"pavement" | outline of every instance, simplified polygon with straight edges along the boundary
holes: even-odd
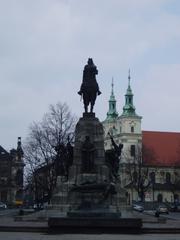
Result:
[[[180,238],[180,234],[173,234],[175,235],[169,234],[143,234],[139,235],[123,234],[69,234],[53,235],[41,233],[19,232],[14,233],[4,232],[0,232],[0,239],[13,240],[153,240],[179,240]]]
[[[41,210],[43,211],[33,213],[26,216],[1,216],[0,219],[0,232],[32,232],[47,233],[48,231],[48,226],[47,219],[49,215],[53,215],[58,212],[56,211],[51,211]],[[174,219],[169,216],[164,215],[158,218],[154,217],[153,213],[148,212],[142,213],[134,212],[133,210],[132,215],[135,218],[142,218],[143,225],[142,229],[142,233],[146,234],[163,233],[173,233],[180,234],[180,219]]]

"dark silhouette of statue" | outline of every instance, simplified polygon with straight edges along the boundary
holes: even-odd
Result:
[[[55,163],[56,172],[57,176],[65,176],[67,175],[66,170],[65,164],[66,160],[66,148],[64,144],[65,143],[58,143],[56,147],[55,145],[56,156]]]
[[[93,112],[93,109],[97,95],[99,95],[101,94],[98,84],[96,80],[96,76],[98,73],[97,67],[94,64],[92,58],[90,58],[88,59],[88,63],[89,64],[85,65],[83,73],[83,80],[80,89],[81,90],[77,93],[82,96],[83,96],[84,108],[86,113],[88,112],[88,108],[89,104],[91,105],[90,108],[90,112]]]
[[[55,146],[56,156],[55,162],[56,166],[55,165],[56,171],[57,176],[65,176],[67,180],[68,178],[69,168],[73,163],[73,147],[70,142],[69,135],[68,137],[68,141],[66,145],[64,143],[60,143],[60,142]]]
[[[82,145],[82,172],[85,173],[93,173],[95,169],[94,168],[94,155],[95,149],[94,144],[91,143],[90,140],[89,136],[86,136],[85,139],[84,143]]]
[[[110,134],[110,133],[107,134],[110,136],[111,142],[113,146],[115,153],[119,159],[120,155],[121,157],[122,147],[123,149],[123,144],[120,143],[119,145],[116,144],[113,138]]]
[[[107,165],[108,165],[110,170],[111,180],[115,180],[116,181],[118,179],[119,175],[118,176],[119,168],[119,164],[121,156],[122,148],[123,148],[123,144],[121,144],[117,145],[114,140],[112,136],[111,136],[109,132],[108,134],[110,137],[113,148],[114,149],[108,150],[107,150],[105,154],[106,160]]]

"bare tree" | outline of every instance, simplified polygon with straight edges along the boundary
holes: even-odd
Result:
[[[52,195],[53,190],[56,184],[57,175],[61,172],[61,175],[66,174],[61,171],[58,168],[68,164],[70,162],[64,162],[67,160],[62,155],[62,151],[59,152],[60,146],[66,146],[72,142],[74,137],[74,130],[76,122],[76,117],[70,112],[69,108],[66,103],[58,103],[55,105],[50,105],[49,112],[45,114],[41,122],[35,122],[31,125],[29,135],[26,140],[24,148],[25,156],[26,170],[27,180],[30,179],[33,181],[34,191],[37,203],[39,198],[39,191],[42,195],[46,194],[49,201]]]
[[[149,159],[155,159],[155,155],[152,149],[148,148],[143,145],[142,147],[138,145],[136,146],[135,146],[133,154],[131,151],[131,158],[127,157],[128,160],[127,167],[126,171],[128,176],[129,176],[130,182],[131,187],[136,191],[137,191],[140,201],[144,201],[145,199],[145,194],[150,187],[152,187],[153,182],[149,175],[149,166],[145,164],[145,159],[147,163]]]

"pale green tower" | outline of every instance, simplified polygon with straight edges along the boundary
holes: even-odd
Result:
[[[110,140],[108,133],[111,133],[111,135],[115,136],[117,132],[117,128],[116,126],[117,124],[118,114],[116,110],[116,101],[114,93],[114,83],[112,78],[111,89],[111,93],[109,101],[109,108],[108,110],[106,119],[102,122],[103,124],[104,129],[105,145],[105,149],[108,148],[109,148]]]
[[[141,146],[142,140],[141,121],[142,117],[136,114],[135,107],[133,101],[133,95],[131,87],[131,82],[130,71],[129,69],[128,80],[128,87],[126,91],[125,98],[125,105],[124,105],[122,114],[118,117],[118,126],[120,133],[120,139],[124,146],[123,148],[123,152],[124,154],[121,159],[121,163],[125,163],[134,158],[135,154],[135,153],[140,146]]]
[[[131,77],[130,76],[130,71],[129,69],[128,80],[128,86],[125,96],[125,104],[123,108],[123,112],[121,116],[126,116],[126,117],[130,116],[128,117],[133,116],[137,116],[135,110],[135,108],[133,104],[133,95],[130,84]]]
[[[107,113],[107,117],[106,120],[108,121],[112,121],[118,117],[118,114],[116,110],[116,101],[114,93],[114,83],[112,78],[111,89],[111,93],[109,101],[109,109]]]

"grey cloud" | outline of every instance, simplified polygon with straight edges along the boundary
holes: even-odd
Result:
[[[152,111],[156,106],[157,98],[166,99],[165,90],[158,93],[154,89],[158,86],[156,73],[159,72],[159,78],[164,71],[163,79],[168,83],[164,87],[172,91],[170,80],[170,75],[174,70],[177,77],[179,72],[170,67],[170,74],[165,71],[169,66],[161,66],[161,62],[153,70],[148,59],[157,59],[158,49],[169,47],[173,48],[174,41],[180,42],[180,36],[179,15],[170,13],[167,7],[172,1],[154,0],[136,0],[132,1],[106,0],[91,1],[75,0],[30,0],[7,1],[0,0],[0,79],[1,84],[0,93],[0,117],[1,121],[0,128],[1,133],[0,144],[9,147],[14,145],[18,136],[26,137],[28,126],[33,120],[38,121],[48,109],[49,104],[61,101],[66,102],[77,115],[81,115],[83,107],[77,94],[78,89],[81,83],[83,67],[86,63],[88,57],[92,57],[99,70],[98,81],[103,93],[97,100],[95,108],[98,116],[101,120],[105,118],[108,106],[108,100],[110,92],[110,86],[112,75],[115,80],[115,89],[118,109],[120,113],[124,102],[124,96],[127,85],[127,68],[132,67],[132,86],[134,90],[137,111],[144,116],[143,125],[147,130],[156,124],[157,128],[162,125],[160,120],[154,121]],[[171,105],[166,104],[169,110],[179,98],[174,98],[174,93],[170,91]],[[167,109],[161,108],[161,117],[165,119]],[[164,121],[164,126],[171,129],[170,121]],[[175,113],[174,118],[179,119],[179,114]],[[153,100],[149,97],[151,88]],[[147,102],[148,108],[144,105],[143,101]],[[172,64],[179,64],[172,59]],[[175,87],[179,86],[178,80]]]

